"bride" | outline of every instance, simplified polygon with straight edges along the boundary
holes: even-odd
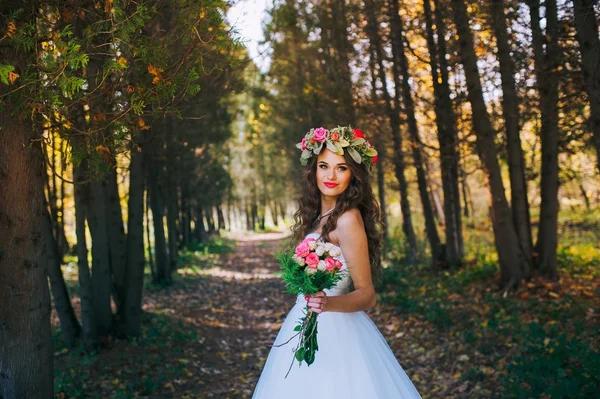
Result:
[[[325,398],[330,399],[391,399],[420,398],[419,394],[402,368],[382,335],[364,311],[375,306],[377,300],[372,279],[381,272],[380,249],[382,225],[379,206],[375,200],[370,184],[370,168],[377,160],[377,153],[361,132],[346,126],[327,130],[323,128],[311,129],[298,145],[302,152],[301,161],[307,168],[299,210],[295,213],[294,238],[295,243],[311,236],[340,248],[341,254],[338,258],[346,275],[333,289],[321,291],[311,297],[299,296],[283,323],[268,357],[254,392],[253,399]],[[298,339],[293,330],[298,320],[304,316],[306,306],[318,315],[318,350],[313,364],[299,366],[297,360],[286,378]]]

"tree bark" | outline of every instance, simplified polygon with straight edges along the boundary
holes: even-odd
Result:
[[[472,33],[470,29],[466,7],[463,0],[452,0],[452,6],[459,39],[460,56],[464,68],[468,91],[467,96],[472,108],[472,122],[477,137],[476,146],[486,174],[490,190],[493,215],[492,221],[495,235],[495,242],[501,269],[502,280],[505,290],[513,288],[524,276],[523,272],[524,260],[518,244],[516,233],[512,220],[512,214],[506,198],[494,140],[494,131],[487,111],[480,80]]]
[[[168,282],[170,278],[169,263],[167,253],[167,246],[164,229],[164,206],[158,180],[159,176],[158,165],[150,165],[151,172],[148,183],[148,190],[153,218],[155,258],[156,283],[161,283]]]
[[[378,162],[376,167],[377,173],[378,196],[380,205],[382,221],[384,227],[383,236],[386,243],[389,239],[389,233],[387,215],[387,207],[385,197],[385,181],[383,168],[385,156],[385,151],[380,151],[378,154]],[[371,81],[371,92],[372,100],[375,105],[379,103],[376,86],[377,80],[375,69],[375,58],[372,50],[371,52],[369,62]],[[377,148],[383,148],[380,134],[376,134],[374,137],[374,141]],[[374,115],[375,120],[379,115]]]
[[[430,55],[430,63],[434,93],[437,134],[440,148],[440,165],[442,180],[442,186],[444,194],[444,214],[446,235],[445,256],[445,264],[449,267],[455,267],[459,265],[463,256],[464,248],[462,236],[462,225],[459,186],[459,172],[458,168],[459,154],[456,148],[458,144],[458,136],[456,124],[456,117],[453,110],[446,57],[446,47],[444,23],[441,11],[438,2],[434,0],[435,8],[435,24],[437,28],[437,44],[434,37],[433,28],[434,24],[430,1],[424,0],[424,5],[427,42]]]
[[[125,275],[127,266],[126,243],[127,239],[125,234],[117,179],[116,162],[113,157],[112,162],[113,164],[106,176],[107,212],[107,224],[110,252],[110,267],[114,289],[113,294],[113,299],[118,309],[122,308],[122,303],[126,286]]]
[[[144,212],[146,231],[145,230],[146,238],[146,243],[148,258],[148,262],[152,277],[152,282],[156,281],[154,256],[153,256],[151,239],[150,224],[150,202],[149,191],[147,188],[145,195],[145,207]],[[146,188],[148,185],[148,176],[145,172],[144,176],[146,184]],[[144,163],[146,159],[144,156]]]
[[[426,232],[430,246],[432,258],[432,264],[441,258],[442,249],[436,225],[432,204],[430,200],[428,189],[427,178],[425,172],[425,165],[422,154],[414,103],[409,82],[410,76],[408,69],[408,64],[405,53],[404,38],[402,23],[398,11],[398,0],[388,0],[390,16],[390,23],[394,72],[395,80],[395,90],[401,93],[404,104],[404,109],[408,123],[408,129],[411,140],[413,160],[416,170],[418,187],[424,214]],[[396,111],[400,111],[398,102],[396,105]],[[398,79],[402,77],[401,83]]]
[[[378,24],[372,0],[365,1],[365,10],[367,17],[367,25],[366,29],[372,46],[378,68],[379,79],[382,84],[382,91],[385,104],[385,108],[389,118],[393,137],[395,174],[400,186],[401,202],[401,209],[403,216],[403,229],[406,239],[406,244],[407,256],[413,260],[416,256],[417,241],[413,226],[409,200],[408,195],[408,184],[405,174],[405,168],[404,152],[402,146],[402,138],[400,128],[400,120],[398,110],[393,109],[390,95],[388,91],[385,71],[383,61],[383,53],[381,41],[378,30]]]
[[[503,95],[502,100],[502,106],[506,132],[508,164],[511,189],[511,206],[513,221],[519,240],[519,244],[526,264],[525,275],[529,275],[532,262],[532,240],[529,207],[527,192],[527,185],[525,177],[525,167],[520,135],[519,108],[519,100],[516,89],[516,85],[514,77],[515,69],[514,63],[511,57],[511,49],[509,44],[505,16],[504,0],[493,0],[489,2],[490,8],[488,13],[491,25],[496,37]]]
[[[107,183],[104,177],[91,181],[90,188],[90,197],[86,212],[90,232],[92,239],[92,282],[94,310],[99,336],[107,336],[111,331],[113,324],[111,301],[111,294],[112,282],[110,270],[110,246],[108,234],[108,226],[106,188]]]
[[[130,173],[129,178],[130,184],[129,189],[128,212],[126,275],[125,279],[127,288],[124,293],[121,322],[121,332],[127,336],[139,336],[141,325],[142,303],[144,280],[144,269],[145,265],[144,250],[144,156],[139,148],[133,144],[131,151]]]
[[[12,110],[8,102],[8,108],[0,112],[0,125],[2,129],[0,136],[0,238],[0,317],[0,397],[4,399],[37,398],[53,398],[53,360],[50,324],[50,299],[42,229],[44,169],[40,135],[28,127],[28,119],[10,116]],[[7,50],[0,48],[0,57],[9,60],[18,59],[10,46]],[[5,88],[0,84],[0,95],[5,93]]]
[[[63,341],[67,347],[72,348],[81,332],[81,327],[74,311],[61,269],[61,257],[59,253],[58,245],[54,236],[52,229],[51,217],[46,207],[43,208],[43,232],[46,257],[46,261],[53,301],[60,323],[61,334]]]
[[[597,156],[597,167],[600,172],[600,67],[600,40],[598,34],[599,30],[594,5],[598,0],[573,0],[577,38],[582,59],[582,68],[584,75],[585,85],[590,105],[590,125],[593,135],[593,141]]]
[[[546,14],[546,34],[543,34],[540,25],[540,0],[528,0],[531,24],[537,89],[538,89],[542,124],[541,129],[541,202],[539,226],[536,247],[540,272],[548,278],[555,281],[558,277],[556,259],[558,240],[557,234],[558,224],[558,190],[559,184],[558,173],[559,169],[558,160],[558,74],[557,70],[560,53],[558,38],[559,31],[556,0],[546,0],[545,4]]]
[[[89,202],[89,186],[87,173],[88,167],[87,156],[81,160],[79,165],[73,165],[75,214],[76,224],[75,228],[77,241],[76,246],[78,261],[78,279],[80,287],[81,315],[84,342],[84,346],[89,350],[96,348],[98,341],[98,333],[95,312],[93,287],[92,278],[88,261],[88,252],[86,238],[86,206]],[[73,142],[73,152],[85,151],[77,138]]]
[[[343,112],[341,120],[347,121],[344,124],[356,125],[356,118],[353,100],[352,89],[352,82],[350,70],[349,56],[352,52],[352,47],[348,40],[347,23],[346,0],[333,0],[331,6],[331,14],[332,24],[331,41],[336,52],[337,58],[333,69],[336,82],[336,86],[339,90],[337,96],[342,106]]]

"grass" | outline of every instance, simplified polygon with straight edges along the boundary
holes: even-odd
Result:
[[[201,340],[195,330],[174,316],[171,309],[156,305],[154,296],[166,294],[174,289],[183,287],[188,276],[184,269],[209,267],[219,259],[221,255],[234,250],[235,243],[217,237],[206,243],[196,243],[181,252],[178,262],[184,273],[178,273],[168,290],[166,286],[152,283],[150,269],[146,268],[144,288],[148,307],[143,314],[140,337],[124,340],[108,337],[100,341],[100,351],[86,351],[81,343],[73,349],[66,348],[60,337],[60,331],[57,320],[53,321],[52,332],[54,355],[54,389],[56,398],[116,398],[121,399],[147,396],[160,389],[164,390],[171,381],[181,381],[190,376],[185,361],[167,361],[165,354],[172,357],[177,356],[185,360],[189,355],[181,353],[182,349]],[[79,290],[76,259],[66,258],[66,263],[63,267],[63,272],[67,286],[78,312]]]
[[[498,289],[499,266],[488,228],[469,229],[465,240],[467,257],[462,268],[451,271],[433,271],[427,262],[409,264],[403,261],[401,254],[391,261],[391,266],[384,270],[383,280],[378,288],[379,302],[394,307],[401,317],[414,317],[434,329],[435,342],[422,344],[429,347],[455,342],[457,346],[456,353],[466,357],[473,366],[464,368],[459,374],[458,387],[483,387],[483,393],[461,396],[460,389],[447,397],[548,398],[588,398],[596,395],[600,387],[600,319],[597,311],[600,307],[600,251],[599,247],[600,213],[562,219],[560,243],[558,254],[559,282],[555,283],[535,277],[521,285],[517,290],[505,298]],[[436,368],[453,367],[458,363],[448,360],[446,365],[442,359]],[[452,352],[452,348],[437,348],[442,352]],[[397,240],[391,247],[402,248]]]

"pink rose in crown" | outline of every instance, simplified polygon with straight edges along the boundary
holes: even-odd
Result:
[[[326,139],[328,132],[325,128],[321,127],[318,128],[313,131],[313,137],[315,141],[319,142],[323,142]]]
[[[377,162],[378,158],[378,157],[379,156],[375,155],[372,160],[372,163],[375,164]]]
[[[319,257],[316,253],[312,252],[306,256],[306,263],[309,268],[316,269],[318,266],[319,261]]]
[[[357,138],[366,138],[360,129],[354,129],[353,132],[355,140]]]
[[[334,270],[335,269],[340,269],[342,265],[342,263],[338,260],[335,259],[331,257],[326,257],[324,261],[326,266],[326,271],[328,271],[329,272]]]
[[[295,254],[300,257],[306,257],[310,252],[309,244],[306,240],[304,241],[303,241],[297,246],[295,250]]]
[[[331,140],[335,142],[339,140],[339,133],[337,132],[333,132],[331,135]]]
[[[302,150],[307,150],[308,148],[306,144],[307,141],[305,137],[301,139],[303,140],[301,142],[302,148]]]

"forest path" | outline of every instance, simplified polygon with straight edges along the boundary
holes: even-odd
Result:
[[[156,293],[153,299],[156,303],[157,308],[170,309],[172,316],[183,322],[197,340],[181,340],[177,353],[165,353],[165,362],[181,367],[183,378],[166,384],[171,390],[160,389],[152,394],[151,398],[250,398],[274,339],[287,313],[295,303],[293,295],[283,293],[283,285],[277,274],[279,266],[273,254],[287,242],[286,238],[277,234],[254,234],[237,238],[235,252],[219,256],[205,266],[201,265],[189,277],[184,274],[181,280],[167,290]],[[424,348],[417,343],[409,340],[413,333],[407,333],[395,312],[384,305],[379,305],[368,313],[391,345],[397,357],[411,378],[416,378],[415,384],[419,390],[431,375],[424,375],[423,370],[431,369],[431,354],[426,354]],[[418,368],[420,376],[416,375],[414,368]]]

